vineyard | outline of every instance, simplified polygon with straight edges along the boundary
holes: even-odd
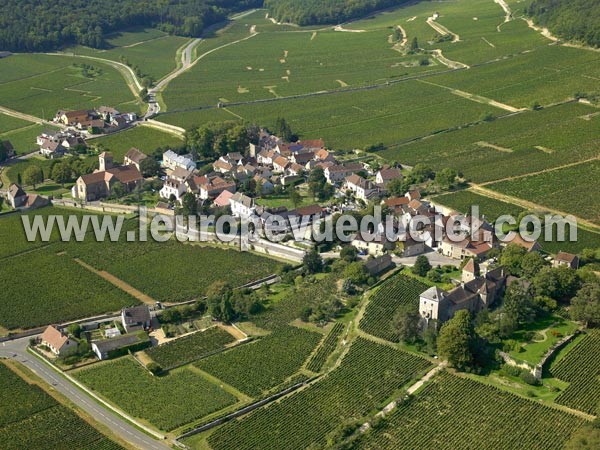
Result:
[[[226,345],[235,342],[235,338],[219,327],[214,327],[202,332],[197,332],[180,338],[160,346],[154,347],[144,352],[165,370],[171,369],[203,358],[224,349]]]
[[[3,450],[20,450],[24,449],[35,450],[48,450],[72,448],[85,448],[91,450],[117,450],[123,448],[110,440],[74,413],[60,404],[38,387],[27,383],[4,365],[0,363],[0,403],[2,407],[0,411],[0,442]]]
[[[600,414],[600,360],[597,355],[600,348],[600,331],[592,331],[586,336],[560,360],[550,368],[553,376],[567,382],[572,383],[556,399],[557,403],[595,415]]]
[[[307,369],[313,372],[319,372],[327,360],[327,359],[335,349],[340,338],[345,328],[344,323],[336,323],[331,330],[307,364]]]
[[[298,371],[316,346],[321,338],[319,334],[290,326],[278,330],[254,343],[242,345],[220,354],[212,356],[196,363],[197,367],[248,395],[255,397],[259,396],[264,392],[279,385]]]
[[[482,447],[502,450],[525,449],[561,449],[573,431],[585,422],[578,417],[534,402],[469,379],[441,373],[413,398],[401,403],[387,418],[384,425],[364,435],[354,447],[361,449],[422,448],[423,443],[435,443],[435,448],[453,450],[464,450]]]
[[[176,302],[185,301],[202,296],[208,287],[216,281],[225,281],[236,287],[263,278],[276,272],[282,264],[270,258],[235,250],[185,244],[172,240],[162,243],[150,239],[146,242],[125,242],[125,233],[121,233],[122,239],[118,243],[112,242],[101,243],[90,241],[69,244],[65,247],[69,256],[78,257],[98,270],[105,270],[153,298],[163,302]]]
[[[364,331],[375,336],[394,342],[398,342],[398,337],[392,328],[392,324],[395,313],[402,305],[414,305],[418,309],[419,295],[429,287],[421,282],[413,278],[403,274],[398,274],[384,282],[370,298],[369,302],[364,315],[360,323],[360,328]]]
[[[358,337],[352,345],[341,366],[311,386],[281,401],[260,409],[245,418],[225,425],[209,436],[208,442],[214,450],[223,450],[234,449],[240,450],[261,448],[263,450],[275,449],[280,450],[288,449],[321,448],[325,444],[326,436],[346,420],[352,418],[359,418],[381,407],[386,400],[412,379],[429,368],[431,364],[423,359]]]
[[[130,357],[125,357],[114,361],[78,371],[75,375],[79,380],[132,415],[146,420],[163,430],[169,431],[238,402],[235,397],[207,380],[190,368],[182,368],[160,377],[153,376]]]
[[[3,262],[3,288],[0,292],[0,325],[8,329],[28,328],[110,312],[117,311],[126,306],[137,304],[137,300],[81,266],[67,255],[56,254],[52,248],[46,248],[35,252],[17,256]]]

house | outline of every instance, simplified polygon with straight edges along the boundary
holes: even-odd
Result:
[[[3,140],[5,141],[0,141],[0,147],[2,147],[6,153],[6,159],[14,158],[15,154],[15,150],[11,142],[7,140]]]
[[[349,164],[337,165],[332,165],[324,169],[324,174],[329,184],[336,184],[342,182],[349,176],[355,173],[363,171],[364,167],[358,163],[347,163]]]
[[[410,201],[407,197],[391,197],[383,201],[384,206],[388,207],[394,214],[402,214],[407,211],[407,208]]]
[[[91,344],[91,348],[95,355],[101,360],[106,360],[124,354],[129,350],[134,351],[138,351],[150,345],[149,337],[143,333],[134,333],[98,341],[93,341]]]
[[[420,240],[416,240],[411,237],[412,236],[408,236],[403,243],[404,245],[402,256],[406,257],[410,257],[419,255],[424,253],[426,249],[425,242]]]
[[[90,174],[83,175],[78,178],[75,185],[72,190],[73,197],[86,201],[94,201],[110,196],[116,183],[120,183],[124,189],[126,193],[130,193],[143,184],[144,179],[137,167],[133,165],[120,166],[114,165],[112,155],[108,152],[104,152],[99,155],[99,169]]]
[[[190,155],[179,155],[172,150],[168,150],[167,152],[163,153],[162,165],[164,168],[174,170],[178,167],[182,168],[189,171],[192,171],[196,169],[196,164],[193,160]]]
[[[553,267],[565,266],[575,270],[579,268],[580,259],[577,255],[564,252],[560,251],[553,260]]]
[[[325,149],[325,144],[323,139],[318,139],[314,140],[302,140],[298,142],[302,147],[304,149],[311,151],[319,151]]]
[[[395,265],[392,260],[391,255],[387,254],[368,260],[364,265],[366,269],[370,276],[376,276],[394,267]]]
[[[292,163],[294,163],[304,167],[308,162],[313,160],[315,155],[313,152],[305,152],[303,153],[296,153],[292,155],[290,159]]]
[[[229,162],[224,160],[221,158],[213,163],[213,170],[216,172],[223,174],[227,174],[232,172],[234,167],[234,165]]]
[[[436,321],[441,324],[452,318],[459,310],[467,310],[476,313],[494,304],[503,294],[506,286],[507,276],[503,268],[501,267],[486,272],[481,275],[475,274],[480,270],[473,259],[463,269],[463,280],[461,285],[448,292],[443,290],[436,286],[429,288],[420,295],[419,312],[421,317],[427,325],[431,321]]]
[[[366,201],[374,196],[378,194],[378,188],[371,181],[367,180],[356,174],[353,174],[345,179],[344,189],[348,190],[352,192],[356,198]]]
[[[124,166],[133,165],[141,172],[141,162],[149,157],[148,156],[133,146],[126,154],[124,157]]]
[[[181,203],[183,196],[188,192],[188,187],[185,182],[173,177],[168,177],[165,181],[159,193],[159,197],[170,201],[173,197],[177,202]]]
[[[97,109],[97,113],[101,116],[104,121],[109,122],[111,121],[113,117],[120,115],[119,111],[112,107],[102,106]]]
[[[12,183],[9,187],[7,194],[7,198],[13,209],[19,208],[25,205],[27,201],[27,195],[25,191],[21,187],[15,183]]]
[[[236,217],[243,218],[247,218],[255,214],[256,210],[256,205],[253,199],[243,194],[238,192],[230,198],[229,203],[231,207],[232,215]]]
[[[255,175],[253,179],[257,184],[261,186],[261,193],[264,195],[268,195],[273,193],[274,191],[274,184],[267,178],[262,177],[259,175]]]
[[[126,333],[129,333],[149,329],[151,325],[151,318],[149,309],[147,305],[133,306],[135,307],[124,308],[121,312],[121,321]]]
[[[387,186],[387,184],[393,180],[402,178],[402,173],[400,169],[396,168],[389,168],[387,169],[383,169],[377,172],[376,177],[376,183],[382,186]]]
[[[44,140],[43,144],[40,147],[40,154],[53,159],[62,156],[67,152],[66,148],[62,146],[60,142],[52,140]]]
[[[286,158],[282,156],[277,156],[273,161],[273,168],[275,172],[280,173],[284,173],[290,164],[290,161]]]
[[[214,200],[213,204],[218,207],[221,208],[229,206],[231,198],[234,194],[232,192],[225,190]]]
[[[274,160],[280,154],[273,150],[262,150],[257,156],[257,163],[261,165],[271,166],[272,165]]]
[[[68,150],[80,146],[86,147],[85,141],[78,132],[66,131],[45,131],[36,137],[36,143],[40,148],[39,153],[47,157],[54,158],[63,156]]]
[[[393,247],[393,244],[388,241],[384,234],[371,234],[360,232],[354,237],[351,243],[359,252],[374,256],[380,256],[386,253],[387,250]]]
[[[98,116],[95,111],[89,110],[77,110],[75,111],[58,111],[56,116],[54,120],[68,126],[75,126],[79,123],[98,118]]]
[[[405,195],[410,201],[416,200],[420,200],[421,199],[421,195],[419,191],[417,190],[410,190],[412,191],[408,191]]]
[[[335,164],[337,162],[335,158],[332,153],[324,149],[322,149],[315,152],[314,156],[314,160],[318,162],[324,163],[327,162]]]
[[[294,176],[298,176],[302,174],[306,168],[302,165],[297,163],[291,163],[288,168],[287,173],[290,175]]]
[[[61,357],[67,356],[76,352],[78,347],[78,342],[70,337],[60,329],[52,325],[47,327],[40,337],[41,344],[49,348],[54,355]]]
[[[231,192],[232,194],[236,192],[236,183],[232,181],[228,181],[223,179],[219,177],[201,177],[199,180],[197,176],[192,178],[196,181],[201,181],[198,187],[198,194],[199,198],[204,200],[211,199],[218,197],[222,192],[227,191]],[[205,180],[201,179],[205,178]]]
[[[474,258],[478,260],[483,259],[492,248],[497,248],[493,241],[478,239],[474,239],[470,237],[466,237],[458,242],[452,241],[446,237],[442,240],[440,250],[443,255],[453,258],[463,260],[467,258]]]
[[[120,331],[117,327],[112,327],[114,328],[110,328],[106,329],[104,333],[105,337],[109,339],[121,336],[121,332]]]

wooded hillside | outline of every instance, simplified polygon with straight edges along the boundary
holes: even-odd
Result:
[[[374,11],[405,3],[409,0],[265,0],[264,5],[269,11],[270,16],[275,18],[279,21],[293,23],[301,25],[332,24],[344,22],[348,20],[364,16]]]
[[[569,40],[579,41],[595,47],[600,47],[600,0],[536,0],[529,6],[528,13],[536,23],[547,28],[554,34],[564,39]]]
[[[176,1],[150,0],[0,0],[0,50],[19,51],[23,52],[52,50],[71,44],[79,44],[97,48],[105,47],[105,35],[134,26],[155,26],[168,33],[180,35],[197,37],[209,26],[224,20],[229,13],[261,5],[263,0],[182,0]]]

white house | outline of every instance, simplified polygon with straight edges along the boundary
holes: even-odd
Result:
[[[353,192],[356,198],[366,201],[378,193],[377,187],[371,181],[367,180],[356,174],[353,174],[346,178],[345,181],[344,188]]]
[[[238,192],[230,198],[229,202],[233,216],[241,218],[247,218],[255,214],[256,210],[256,205],[253,199],[243,194]]]
[[[163,167],[169,169],[174,170],[178,167],[189,171],[196,169],[196,164],[193,160],[190,155],[179,155],[172,151],[173,150],[169,150],[163,154],[163,158],[162,163]]]
[[[187,187],[184,181],[181,181],[175,178],[168,177],[159,193],[161,198],[169,200],[173,195],[176,201],[181,202],[182,198],[187,191]]]

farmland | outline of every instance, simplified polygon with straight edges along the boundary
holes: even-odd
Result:
[[[3,135],[5,133],[32,125],[33,124],[22,119],[17,118],[0,113],[0,135]]]
[[[380,153],[385,159],[395,160],[411,165],[419,163],[427,164],[438,170],[448,166],[464,173],[465,177],[477,183],[488,182],[508,177],[512,177],[589,159],[597,156],[600,130],[600,115],[585,118],[598,111],[594,108],[579,104],[565,104],[538,111],[530,111],[497,120],[435,136],[428,139],[390,148]],[[506,150],[499,151],[495,146]]]
[[[203,332],[199,332],[179,338],[174,341],[168,343],[145,351],[148,355],[165,370],[180,366],[203,358],[224,349],[226,345],[231,344],[236,341],[231,335],[219,327],[213,327]]]
[[[293,327],[288,327],[279,330],[270,335],[262,338],[255,343],[251,343],[239,346],[228,351],[205,359],[194,365],[248,395],[258,397],[264,392],[282,383],[297,372],[320,340],[321,336],[316,333]]]
[[[157,149],[177,149],[183,145],[183,141],[172,134],[146,126],[136,126],[134,128],[121,132],[92,140],[89,143],[93,145],[102,146],[103,150],[110,151],[113,155],[116,162],[122,162],[125,155],[132,147],[137,148],[147,154],[151,154]]]
[[[547,207],[573,214],[600,225],[600,200],[597,194],[600,190],[600,159],[578,165],[524,177],[514,180],[500,182],[489,185],[489,188],[505,194],[525,199]]]
[[[8,329],[29,328],[118,310],[126,306],[136,304],[137,300],[82,267],[66,255],[58,255],[49,248],[37,251],[33,254],[23,254],[3,261],[4,288],[0,293],[0,325]],[[82,292],[81,286],[85,286],[85,293]]]
[[[4,364],[0,363],[0,401],[3,406],[0,412],[0,439],[3,449],[10,450],[19,450],[25,448],[33,450],[40,449],[83,448],[107,450],[119,450],[121,446],[110,440],[73,412],[60,404],[37,386],[27,383]]]
[[[600,331],[591,331],[584,338],[561,359],[551,366],[551,372],[553,376],[567,382],[571,383],[569,387],[556,398],[557,403],[595,415],[599,414],[600,408],[600,363],[598,359],[598,348],[600,348]]]
[[[314,372],[319,372],[327,360],[327,359],[335,349],[342,334],[345,328],[344,324],[340,323],[335,323],[331,330],[323,340],[321,344],[309,361],[306,368]]]
[[[0,82],[0,96],[3,106],[46,119],[52,118],[58,109],[77,109],[105,105],[110,105],[125,111],[139,112],[140,109],[121,74],[111,66],[97,61],[89,62],[82,59],[75,59],[63,56],[21,54],[0,60],[0,72],[8,71],[5,81]],[[95,70],[84,76],[84,70],[79,65],[83,62],[93,65]],[[14,71],[14,67],[21,68],[21,73]]]
[[[238,401],[234,396],[210,382],[192,369],[185,367],[159,377],[153,376],[130,357],[124,357],[117,360],[78,371],[75,375],[79,380],[112,402],[116,403],[131,415],[144,419],[162,430],[169,431],[233,404]]]
[[[36,138],[42,131],[53,128],[50,126],[46,126],[25,122],[27,125],[23,127],[10,130],[2,134],[2,129],[0,125],[0,140],[9,140],[14,147],[18,155],[28,153],[39,150],[39,148],[36,144]]]
[[[169,302],[185,301],[202,296],[210,285],[218,280],[225,281],[237,287],[273,274],[282,264],[267,257],[247,252],[238,252],[237,250],[185,244],[172,240],[162,243],[155,242],[151,237],[148,241],[125,242],[125,233],[121,233],[121,241],[100,243],[89,240],[81,243],[59,244],[73,257],[77,257],[99,270],[104,270],[121,279],[158,301]],[[181,269],[183,263],[186,270]]]
[[[481,442],[482,433],[485,434],[485,448],[506,449],[560,449],[573,431],[585,422],[576,416],[554,409],[480,383],[464,378],[443,373],[438,376],[413,398],[401,403],[388,417],[384,425],[364,435],[353,448],[376,449],[390,448],[401,442],[401,448],[418,448],[425,442],[435,442],[437,447],[443,449],[472,449],[476,442]]]
[[[188,42],[186,38],[168,35],[158,30],[145,28],[147,29],[135,29],[115,33],[107,38],[108,49],[100,50],[84,47],[77,47],[66,49],[70,53],[106,59],[122,63],[121,57],[125,58],[131,66],[137,66],[142,73],[157,81],[176,68],[176,55],[178,48]]]
[[[392,321],[395,313],[401,306],[408,305],[414,305],[417,309],[419,300],[419,295],[429,287],[422,282],[403,274],[398,274],[384,282],[371,296],[363,318],[360,323],[361,329],[366,332],[375,336],[391,341],[398,341],[398,337],[392,329]]]
[[[411,379],[427,369],[430,364],[424,359],[358,338],[352,345],[341,366],[309,387],[279,402],[257,410],[245,418],[225,425],[208,437],[208,442],[213,450],[230,449],[297,449],[324,445],[327,434],[333,431],[347,419],[361,417],[377,408]]]

